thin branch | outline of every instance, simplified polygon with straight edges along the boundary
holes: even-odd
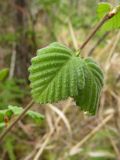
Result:
[[[111,19],[112,17],[116,15],[117,11],[115,10],[113,10],[111,11],[104,16],[103,18],[96,26],[87,38],[80,47],[78,51],[79,52],[78,56],[80,53],[80,52],[87,44],[95,34],[107,20]]]
[[[42,153],[44,149],[48,143],[53,133],[54,132],[50,132],[50,134],[49,132],[44,142],[41,147],[37,153],[34,158],[34,160],[39,160],[39,158]]]
[[[14,42],[13,46],[13,50],[11,58],[10,70],[9,75],[9,79],[12,79],[14,75],[15,68],[16,56],[16,49],[15,51],[16,44]]]
[[[74,47],[77,51],[78,47],[78,45],[77,40],[75,36],[75,35],[72,24],[71,23],[69,19],[68,24],[68,25],[71,36]]]
[[[18,122],[20,120],[24,117],[27,111],[31,108],[34,103],[33,99],[25,108],[21,114],[16,118],[16,120],[11,123],[8,127],[7,129],[6,127],[6,131],[5,129],[2,134],[0,136],[0,144],[4,138],[11,130]]]

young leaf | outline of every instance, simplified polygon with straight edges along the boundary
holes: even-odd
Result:
[[[2,111],[0,111],[0,123],[4,121],[4,116],[6,112]]]
[[[55,42],[44,48],[37,51],[37,56],[32,59],[32,64],[29,69],[30,73],[30,74],[29,78],[31,82],[30,86],[31,86],[32,90],[31,92],[34,100],[39,103],[46,103],[50,102],[51,103],[66,99],[68,97],[74,97],[77,103],[82,109],[94,114],[96,110],[100,93],[103,83],[103,75],[101,70],[99,67],[93,60],[89,59],[80,59],[82,58],[76,56],[76,54],[71,50],[65,46],[56,42]],[[79,102],[80,98],[82,103]],[[80,97],[84,97],[83,99]]]
[[[27,111],[26,115],[33,119],[33,120],[37,122],[41,122],[42,119],[44,119],[44,116],[41,114],[37,112],[33,111],[29,110],[31,111]],[[23,108],[21,107],[14,106],[10,105],[9,107],[8,105],[8,110],[12,111],[14,113],[12,114],[16,116],[19,115],[23,112]]]
[[[24,108],[20,107],[9,105],[8,107],[8,111],[12,111],[13,115],[17,116],[21,114],[23,110],[23,109]]]
[[[10,105],[9,104],[8,109],[2,110],[0,110],[0,123],[3,123],[4,122],[4,118],[7,116],[9,120],[13,117],[11,116],[16,116],[20,115],[23,111],[23,109],[24,108],[20,107]],[[44,120],[44,116],[37,112],[31,111],[31,110],[27,112],[26,115],[33,119],[35,121],[39,123],[40,123],[43,118]]]
[[[33,111],[32,112],[31,110],[27,112],[27,115],[33,119],[36,123],[40,123],[43,118],[44,120],[44,116],[37,112]]]
[[[116,29],[120,27],[120,6],[113,7],[112,5],[108,3],[103,2],[98,4],[97,12],[98,16],[100,19],[104,17],[105,15],[106,14],[110,12],[111,11],[115,11],[115,14],[112,18],[105,22],[105,23],[102,27],[102,31],[109,31],[113,29]]]
[[[5,116],[6,116],[10,119],[13,114],[11,110],[7,109],[3,109],[5,110],[0,110],[0,123],[4,121]]]
[[[8,76],[9,70],[10,69],[6,68],[1,70],[0,71],[0,81],[2,81]]]
[[[100,19],[106,15],[106,14],[112,10],[112,5],[110,3],[104,2],[100,2],[102,3],[98,3],[97,12],[98,16]]]
[[[1,130],[4,126],[5,128],[5,123],[0,123],[0,128]]]

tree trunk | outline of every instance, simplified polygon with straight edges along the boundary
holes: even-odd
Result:
[[[19,78],[23,78],[27,80],[28,78],[28,68],[30,64],[30,60],[32,56],[32,54],[35,50],[35,46],[33,44],[33,40],[31,36],[28,36],[29,23],[28,18],[29,18],[27,9],[27,5],[26,0],[14,0],[15,13],[14,24],[15,31],[18,36],[16,43],[16,53],[15,76]]]

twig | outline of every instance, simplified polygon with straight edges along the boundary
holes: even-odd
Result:
[[[78,51],[79,55],[78,53],[79,56],[81,50],[85,47],[90,40],[100,28],[106,21],[110,19],[115,15],[116,15],[117,10],[116,12],[116,10],[113,10],[111,11],[104,16],[103,18],[96,26],[87,38],[80,47]]]
[[[6,127],[6,131],[5,129],[2,134],[0,136],[0,144],[4,138],[11,130],[17,123],[17,122],[23,118],[28,110],[31,108],[34,103],[33,99],[25,108],[21,114],[16,118],[16,120],[11,123],[8,127],[7,129]]]
[[[13,44],[13,50],[11,58],[10,70],[9,75],[9,79],[13,78],[14,74],[15,67],[16,57],[16,52],[15,48],[16,44]]]
[[[49,142],[50,139],[53,133],[54,132],[50,132],[49,134],[48,132],[48,135],[41,147],[40,150],[39,150],[34,158],[34,160],[39,160],[39,158],[44,149]]]
[[[78,49],[78,45],[77,40],[75,36],[75,34],[73,28],[73,27],[70,21],[68,21],[69,30],[71,35],[72,41],[75,49],[77,50]]]

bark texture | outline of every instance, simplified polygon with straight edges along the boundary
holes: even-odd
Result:
[[[15,72],[15,76],[19,78],[23,78],[27,80],[28,78],[28,68],[30,64],[30,60],[34,51],[35,51],[35,45],[34,47],[33,37],[28,34],[29,24],[29,13],[27,9],[27,0],[14,0],[15,15],[14,16],[14,26],[16,33],[17,35],[18,33],[18,38],[16,44],[16,57]]]

